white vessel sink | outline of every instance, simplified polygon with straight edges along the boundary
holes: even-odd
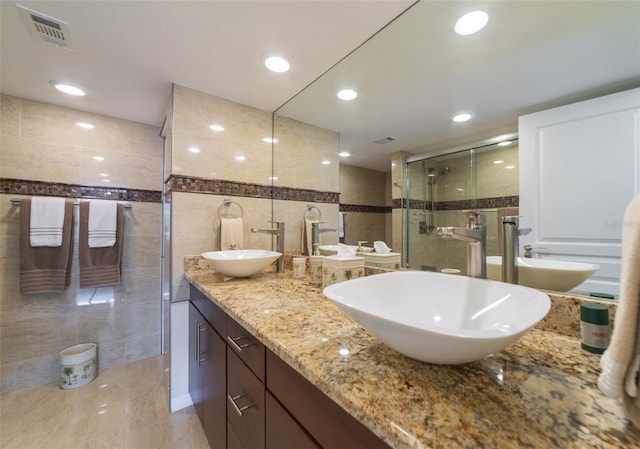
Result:
[[[414,359],[437,364],[458,364],[476,361],[501,350],[517,340],[540,321],[550,310],[550,298],[540,291],[516,285],[481,279],[430,272],[408,271],[399,271],[363,277],[329,286],[322,291],[326,296],[371,334],[393,349]]]
[[[246,277],[260,272],[276,260],[282,255],[280,252],[256,249],[246,249],[242,250],[237,250],[215,251],[202,253],[203,256],[215,270],[227,276],[234,277]]]
[[[547,259],[527,258],[518,257],[517,261],[518,271],[518,284],[529,287],[562,292],[568,291],[576,287],[586,280],[601,267],[595,264]],[[500,281],[502,278],[502,260],[501,256],[489,256],[487,259],[487,278]]]
[[[326,256],[336,255],[338,250],[338,245],[320,245],[319,248],[321,255]],[[368,253],[372,252],[374,248],[370,247],[362,246],[359,251],[357,245],[347,245],[355,251],[357,252]]]

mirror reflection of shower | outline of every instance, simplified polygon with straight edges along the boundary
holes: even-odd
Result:
[[[424,177],[422,178],[423,204],[422,212],[420,214],[424,216],[424,219],[419,222],[419,234],[431,235],[435,228],[434,220],[435,210],[435,190],[439,177],[443,177],[450,172],[450,167],[445,167],[437,172],[435,168],[426,166],[429,161],[422,161]]]

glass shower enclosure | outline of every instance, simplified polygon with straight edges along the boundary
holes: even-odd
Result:
[[[476,147],[462,151],[408,162],[406,176],[407,181],[405,206],[407,229],[406,235],[407,245],[407,268],[429,271],[459,270],[460,274],[466,274],[466,243],[459,240],[441,238],[436,231],[437,227],[446,226],[465,227],[467,218],[466,211],[474,211],[485,215],[487,226],[487,256],[501,254],[500,229],[501,215],[518,215],[518,148],[517,139]]]

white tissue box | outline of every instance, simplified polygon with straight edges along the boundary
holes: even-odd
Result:
[[[352,279],[358,278],[364,276],[364,271],[365,259],[359,256],[351,257],[325,256],[323,259],[323,288],[330,285]]]
[[[388,269],[399,269],[401,261],[401,254],[392,252],[387,254],[368,253],[364,254],[365,265],[370,267],[374,267]]]

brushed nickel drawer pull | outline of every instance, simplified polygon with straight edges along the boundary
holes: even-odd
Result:
[[[249,342],[244,344],[239,345],[237,342],[240,340],[245,339],[249,339],[249,337],[245,336],[234,337],[228,336],[227,335],[227,339],[235,349],[237,351],[241,353],[243,349],[255,344],[253,342],[249,340]]]
[[[227,397],[234,409],[238,416],[240,417],[245,416],[243,412],[250,408],[254,406],[255,404],[256,403],[252,402],[247,405],[241,407],[237,405],[237,400],[242,398],[247,397],[247,394],[238,395],[233,397],[229,394],[228,393]]]

